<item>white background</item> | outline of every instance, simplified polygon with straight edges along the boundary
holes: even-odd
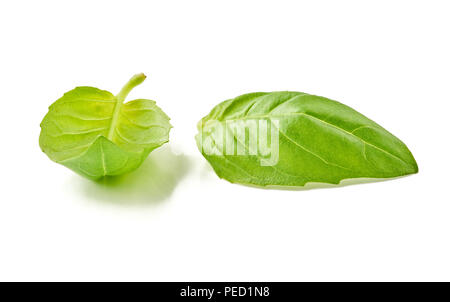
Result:
[[[0,4],[1,161],[0,236],[0,280],[98,281],[450,281],[449,129],[450,23],[448,1],[79,1],[73,1],[5,1]],[[325,96],[345,103],[371,118],[403,140],[412,151],[419,165],[419,174],[388,181],[339,187],[291,191],[258,189],[232,184],[218,178],[197,150],[194,139],[197,121],[219,102],[247,92],[293,90]],[[169,144],[153,153],[139,170],[118,180],[114,187],[96,184],[49,160],[38,146],[39,124],[51,103],[75,86],[90,85],[117,93],[130,76],[139,72],[147,73],[148,79],[130,94],[129,98],[153,98],[172,119],[173,128]]]

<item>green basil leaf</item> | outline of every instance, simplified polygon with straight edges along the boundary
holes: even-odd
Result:
[[[349,107],[340,103],[323,97],[297,92],[273,92],[269,93],[250,93],[222,102],[198,123],[199,132],[196,137],[198,148],[211,165],[219,177],[234,183],[250,184],[262,186],[272,185],[285,186],[302,186],[309,182],[338,184],[342,179],[357,178],[390,178],[419,172],[414,158],[404,143],[376,123]]]
[[[138,99],[124,103],[125,98],[131,90],[145,80],[145,74],[136,74],[122,89],[116,97],[109,92],[92,87],[78,87],[66,93],[51,105],[41,124],[41,131],[39,141],[41,149],[52,160],[63,165],[84,176],[91,179],[97,179],[109,175],[120,175],[134,170],[140,165],[150,152],[168,141],[170,128],[169,117],[152,100]]]

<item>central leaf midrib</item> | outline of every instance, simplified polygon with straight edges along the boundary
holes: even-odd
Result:
[[[108,140],[113,141],[114,133],[117,126],[120,114],[120,112],[123,101],[119,100],[116,96],[115,101],[115,105],[110,125],[108,132],[107,139],[110,139]]]
[[[230,119],[226,119],[221,120],[217,119],[212,121],[222,122],[227,121],[235,121],[255,119],[270,118],[285,118],[291,116],[304,116],[312,118],[321,122],[327,125],[335,128],[359,140],[364,144],[366,144],[375,148],[406,164],[411,165],[402,159],[395,155],[373,144],[366,141],[362,138],[338,126],[325,121],[315,116],[302,112],[293,112],[283,115],[272,115],[268,114],[264,115],[246,116],[238,118]]]

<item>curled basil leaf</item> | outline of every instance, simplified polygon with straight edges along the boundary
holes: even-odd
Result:
[[[116,96],[109,92],[92,87],[78,87],[66,93],[51,105],[41,124],[41,131],[39,141],[41,149],[52,160],[63,165],[84,176],[91,179],[98,179],[104,176],[124,174],[138,168],[151,151],[169,141],[169,132],[171,127],[168,116],[151,100],[143,99],[138,99],[124,103],[125,98],[132,89],[143,82],[146,78],[144,74],[137,74],[130,80]]]
[[[222,102],[198,123],[199,132],[196,137],[198,148],[211,165],[219,177],[234,183],[252,184],[262,186],[272,185],[287,186],[302,186],[309,182],[338,184],[342,179],[357,178],[390,178],[419,172],[414,158],[404,143],[376,123],[349,107],[340,103],[323,97],[297,92],[287,92],[256,93],[247,94]]]

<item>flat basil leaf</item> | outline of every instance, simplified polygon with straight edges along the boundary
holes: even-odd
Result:
[[[119,175],[134,170],[140,165],[150,152],[168,141],[171,126],[167,115],[151,100],[139,99],[123,103],[126,97],[131,90],[145,80],[145,75],[137,74],[130,80],[116,96],[107,91],[91,87],[78,87],[66,93],[49,107],[49,111],[42,121],[39,143],[42,151],[46,153],[50,159],[65,166],[90,179],[97,179],[107,175]]]
[[[196,138],[199,149],[211,165],[219,177],[234,183],[252,184],[262,186],[272,185],[285,186],[302,186],[309,182],[315,182],[337,184],[343,179],[356,178],[390,178],[419,172],[414,158],[404,143],[376,123],[349,107],[338,102],[326,98],[298,92],[272,92],[247,94],[222,102],[198,123],[199,132]]]

